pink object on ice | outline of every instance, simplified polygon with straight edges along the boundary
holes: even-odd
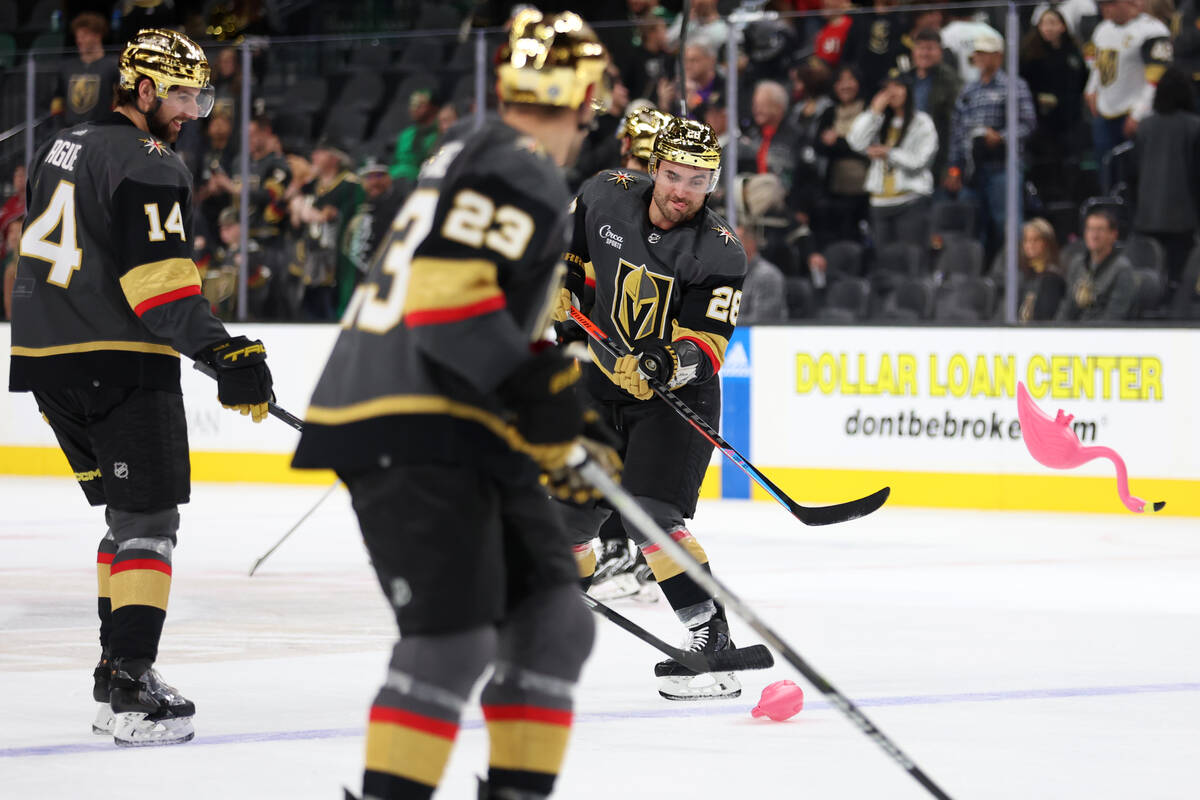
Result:
[[[785,721],[800,712],[803,706],[804,698],[802,689],[790,680],[782,680],[771,684],[764,688],[759,703],[751,711],[752,716],[756,718],[765,716],[774,721]]]
[[[1126,467],[1122,458],[1110,448],[1101,446],[1084,447],[1070,425],[1074,417],[1060,409],[1053,419],[1036,405],[1022,382],[1017,383],[1017,404],[1022,435],[1027,448],[1035,460],[1047,467],[1058,469],[1071,469],[1098,458],[1104,457],[1112,461],[1116,468],[1119,495],[1124,505],[1135,514],[1145,512],[1146,502],[1129,494]],[[1158,511],[1166,504],[1160,501],[1153,504],[1152,511]]]

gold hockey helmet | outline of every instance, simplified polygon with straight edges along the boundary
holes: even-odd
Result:
[[[591,28],[574,12],[564,12],[547,17],[535,9],[527,8],[520,11],[513,20],[509,40],[499,52],[498,85],[500,99],[506,102],[573,108],[583,106],[589,87],[593,87],[592,104],[598,110],[606,109],[612,85],[607,81],[608,54]]]
[[[653,142],[658,132],[665,123],[672,119],[671,115],[648,106],[641,106],[627,111],[618,129],[618,138],[630,138],[630,155],[643,161],[649,161],[652,154]]]
[[[712,170],[708,191],[710,193],[715,189],[719,180],[721,161],[721,147],[716,133],[712,127],[699,121],[673,117],[664,123],[655,137],[649,162],[649,174],[654,177],[661,162],[665,161]]]
[[[200,89],[196,100],[200,117],[207,117],[213,106],[214,90],[210,83],[210,68],[204,51],[186,35],[167,29],[142,29],[129,42],[118,60],[119,84],[122,89],[135,90],[140,77],[147,77],[155,81],[157,97],[165,100],[171,87],[188,87]]]

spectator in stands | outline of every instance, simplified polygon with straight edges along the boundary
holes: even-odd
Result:
[[[1085,99],[1093,116],[1093,143],[1097,159],[1102,159],[1117,145],[1132,138],[1139,120],[1150,114],[1155,86],[1163,70],[1173,58],[1170,31],[1163,23],[1141,11],[1140,0],[1101,0],[1100,7],[1103,20],[1094,31],[1091,44],[1096,55],[1086,87]],[[1106,192],[1112,179],[1107,170],[1101,170],[1101,186]]]
[[[825,62],[816,58],[810,58],[801,65],[790,70],[792,81],[792,105],[786,124],[792,133],[796,161],[788,203],[797,216],[797,221],[809,226],[813,210],[823,199],[827,162],[818,152],[822,115],[834,105],[828,91],[830,71]]]
[[[1181,0],[1178,4],[1179,19],[1178,32],[1173,41],[1173,64],[1192,80],[1194,91],[1200,91],[1200,0]]]
[[[1042,14],[1049,8],[1053,8],[1059,13],[1069,32],[1079,42],[1090,42],[1095,26],[1100,22],[1097,0],[1063,0],[1055,3],[1042,2],[1035,6],[1031,16],[1031,21],[1034,26],[1038,26]]]
[[[941,43],[957,56],[957,70],[964,85],[979,79],[979,68],[974,64],[975,41],[977,37],[989,37],[1004,41],[999,31],[977,17],[978,13],[975,9],[947,7],[943,13],[945,24],[940,31]]]
[[[113,90],[117,80],[117,57],[105,55],[103,41],[108,32],[108,25],[103,16],[95,12],[87,11],[77,15],[71,22],[71,30],[78,52],[77,56],[64,60],[60,66],[50,110],[62,127],[70,127],[96,118],[112,109]]]
[[[915,110],[928,114],[934,124],[938,139],[938,148],[931,169],[936,185],[940,185],[944,178],[949,149],[950,124],[955,104],[962,88],[962,82],[953,68],[943,62],[943,50],[940,35],[936,28],[922,28],[913,36],[912,53],[913,68],[910,76]]]
[[[1086,250],[1076,255],[1068,265],[1067,288],[1066,295],[1056,312],[1056,319],[1062,321],[1123,321],[1132,317],[1136,299],[1136,282],[1133,267],[1125,256],[1115,247],[1118,236],[1118,221],[1111,211],[1104,209],[1094,209],[1086,216],[1084,235]]]
[[[412,92],[409,99],[410,117],[411,121],[397,136],[393,159],[390,169],[392,178],[412,183],[416,181],[421,165],[431,154],[440,134],[437,122],[438,107],[434,104],[431,91],[424,89],[419,89]]]
[[[857,67],[863,87],[877,87],[893,68],[908,66],[909,50],[906,42],[909,25],[908,16],[899,10],[899,0],[874,0],[873,12],[856,15],[846,40],[842,62]],[[897,62],[903,56],[906,60],[903,66]]]
[[[1200,204],[1197,193],[1200,182],[1200,118],[1197,114],[1190,79],[1177,69],[1168,67],[1159,80],[1153,104],[1153,113],[1139,124],[1135,136],[1137,175],[1137,191],[1133,227],[1135,231],[1158,241],[1163,247],[1166,262],[1168,297],[1177,288],[1200,221]]]
[[[833,85],[834,105],[827,109],[821,117],[818,154],[827,160],[826,183],[826,201],[815,210],[811,222],[817,247],[822,248],[825,243],[841,239],[861,240],[861,227],[867,216],[870,200],[865,188],[869,159],[849,146],[846,140],[854,121],[866,106],[860,96],[860,82],[857,71],[852,66],[844,65],[837,72]]]
[[[720,51],[727,43],[728,35],[728,25],[718,12],[716,0],[693,0],[691,7],[691,15],[688,21],[687,36],[687,46],[695,43],[704,45],[714,54]],[[684,15],[681,14],[674,19],[667,32],[668,45],[673,50],[678,50]]]
[[[746,254],[747,270],[744,282],[738,321],[740,325],[751,325],[764,322],[785,322],[788,316],[784,274],[778,267],[763,257],[759,251],[758,235],[752,226],[738,225],[737,233]]]
[[[1054,228],[1048,221],[1042,218],[1034,218],[1023,226],[1018,279],[1018,320],[1022,322],[1053,320],[1063,298],[1066,290],[1066,267],[1062,262]]]
[[[787,276],[800,276],[801,262],[802,249],[809,243],[802,241],[802,232],[789,212],[786,193],[779,177],[773,174],[739,175],[736,185],[738,205],[738,217],[754,236],[756,249],[763,258],[775,265]]]
[[[897,241],[909,242],[923,248],[928,245],[930,200],[934,187],[930,166],[936,154],[938,142],[935,125],[927,113],[916,111],[908,75],[898,73],[888,77],[867,108],[856,118],[846,139],[851,148],[871,158],[865,186],[870,195],[872,232],[876,249]]]
[[[358,271],[339,246],[346,226],[362,198],[362,188],[357,176],[349,170],[349,157],[344,146],[324,138],[313,148],[312,161],[315,175],[291,204],[292,225],[303,226],[305,251],[304,274],[305,289],[302,304],[304,316],[312,321],[331,321],[340,318],[358,280]]]
[[[11,220],[18,219],[23,219],[25,210],[26,188],[26,180],[27,172],[24,163],[18,163],[13,169],[11,181],[12,191],[0,208],[0,259],[8,253],[7,237],[3,236],[4,229]]]
[[[241,70],[238,50],[233,45],[213,49],[216,55],[213,61],[211,82],[214,88],[215,101],[212,114],[224,110],[232,120],[237,118],[236,110],[240,107],[241,85]]]
[[[447,103],[440,108],[437,115],[437,120],[439,139],[444,136],[447,130],[451,127],[459,120],[460,116],[458,108],[452,103]]]
[[[237,173],[236,150],[232,139],[233,129],[231,117],[226,108],[216,112],[215,107],[206,127],[206,147],[199,159],[196,176],[196,197],[204,235],[216,234],[217,228],[217,218],[221,211],[234,201],[238,188],[229,176]]]
[[[788,111],[788,94],[783,85],[775,81],[762,81],[755,87],[752,100],[752,118],[755,126],[746,132],[739,143],[739,172],[751,172],[757,174],[772,173],[780,177],[786,190],[790,188],[796,159],[794,148],[795,134],[786,123]]]
[[[687,107],[691,111],[708,102],[713,93],[724,93],[725,77],[722,71],[717,69],[717,51],[706,44],[701,42],[694,43],[688,40],[683,61],[687,99]],[[677,106],[664,106],[660,104],[659,108],[674,108]]]
[[[269,290],[263,315],[271,319],[288,320],[296,318],[298,290],[287,285],[292,279],[286,267],[288,261],[285,222],[287,214],[287,192],[294,176],[292,168],[283,154],[278,138],[274,133],[271,119],[264,114],[250,120],[248,132],[250,163],[250,180],[248,222],[248,237],[257,243],[269,280]],[[240,195],[240,185],[230,185],[236,195]]]
[[[13,287],[15,283],[17,263],[19,258],[19,246],[24,218],[24,205],[22,205],[19,214],[15,216],[0,216],[0,244],[3,248],[4,255],[0,257],[0,272],[3,276],[3,305],[4,319],[11,319],[11,306]]]
[[[1079,134],[1082,122],[1082,94],[1088,78],[1088,69],[1078,45],[1069,31],[1062,13],[1056,8],[1050,8],[1041,14],[1036,26],[1022,40],[1020,54],[1020,72],[1034,97],[1037,125],[1028,142],[1030,176],[1042,200],[1061,199],[1078,201],[1072,190],[1074,183],[1068,176],[1074,174],[1068,167],[1077,166],[1083,143]]]
[[[970,188],[970,200],[977,205],[979,223],[977,227],[985,246],[986,258],[991,259],[1002,244],[1006,215],[1006,185],[1008,178],[1006,167],[1006,104],[1008,80],[1017,80],[1018,106],[1018,149],[1022,146],[1035,126],[1035,113],[1028,85],[1018,77],[1011,78],[1001,68],[1004,62],[1004,41],[997,36],[981,35],[975,39],[975,61],[980,77],[965,86],[957,102],[952,120],[947,174],[943,187],[951,194],[958,194],[965,186]],[[1021,180],[1019,172],[1013,180]]]
[[[381,239],[390,227],[400,208],[404,198],[391,178],[388,165],[369,156],[358,171],[363,190],[363,197],[345,229],[342,240],[342,250],[362,275],[366,273]]]
[[[670,14],[663,8],[657,5],[643,16],[639,29],[641,42],[631,70],[622,69],[622,74],[625,79],[632,98],[654,99],[660,80],[674,78],[673,57],[670,52],[667,39],[667,20]]]
[[[853,5],[851,0],[822,0],[822,6],[825,11],[825,23],[815,37],[813,55],[832,68],[839,66],[845,46],[846,40],[853,23],[853,17],[846,13]]]

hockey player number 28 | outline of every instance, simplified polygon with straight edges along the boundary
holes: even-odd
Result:
[[[74,200],[75,185],[68,181],[60,180],[43,212],[26,227],[20,242],[20,255],[48,262],[52,265],[47,278],[47,282],[67,289],[74,271],[81,267],[82,251],[77,246],[76,223]],[[47,238],[61,225],[59,240],[56,244]]]

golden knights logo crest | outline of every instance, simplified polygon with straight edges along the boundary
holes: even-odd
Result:
[[[615,281],[615,290],[611,316],[619,336],[629,349],[636,349],[635,342],[646,337],[665,338],[665,330],[674,278],[649,271],[644,265],[636,266],[620,258]]]
[[[1115,82],[1118,71],[1119,51],[1111,49],[1101,49],[1096,56],[1096,67],[1098,71],[1101,86],[1110,86]]]
[[[88,113],[95,107],[99,99],[99,93],[101,81],[99,75],[83,74],[70,75],[68,83],[68,107],[73,113],[81,115]]]

